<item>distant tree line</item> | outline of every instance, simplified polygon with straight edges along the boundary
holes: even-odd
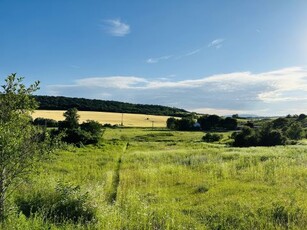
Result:
[[[231,135],[234,140],[233,145],[236,147],[262,146],[270,146],[291,144],[295,144],[299,140],[306,137],[307,133],[305,129],[307,124],[307,119],[305,114],[303,114],[294,117],[289,115],[285,118],[281,117],[274,120],[266,122],[259,127],[255,127],[250,123],[244,126],[240,132],[235,132]]]
[[[187,116],[183,118],[179,119],[172,117],[167,120],[167,128],[174,130],[185,131],[197,130],[210,131],[221,131],[236,130],[238,125],[237,120],[237,119],[229,117],[224,118],[217,115],[204,115],[200,117],[198,117],[194,114],[189,115],[191,116]]]
[[[71,108],[75,108],[81,111],[96,111],[109,112],[128,113],[143,114],[160,115],[171,116],[182,117],[190,113],[185,110],[171,107],[158,105],[154,105],[136,104],[122,102],[101,100],[80,98],[75,98],[59,96],[35,96],[35,100],[39,103],[39,109],[52,110],[66,110]]]

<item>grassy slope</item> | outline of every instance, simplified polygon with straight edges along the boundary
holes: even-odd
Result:
[[[20,189],[19,193],[26,194],[43,189],[47,190],[53,188],[57,180],[64,180],[81,185],[84,191],[89,191],[92,203],[98,207],[98,222],[87,227],[91,229],[288,229],[303,229],[307,224],[307,145],[266,148],[262,147],[252,148],[228,148],[221,144],[207,144],[199,141],[203,134],[199,132],[172,132],[160,130],[153,131],[149,129],[108,129],[105,133],[103,143],[98,147],[89,147],[64,151],[51,161],[43,164],[40,175],[33,175],[33,181]],[[22,216],[18,217],[12,215],[8,223],[3,228],[29,229],[58,228],[67,229],[84,228],[84,226],[74,226],[68,223],[58,227],[49,223],[43,223],[40,217],[27,220]],[[112,201],[116,192],[116,202]]]

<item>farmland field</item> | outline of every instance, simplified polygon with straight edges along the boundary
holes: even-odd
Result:
[[[294,146],[236,148],[228,147],[221,143],[210,144],[201,142],[202,132],[178,132],[160,129],[132,128],[106,129],[100,145],[81,148],[68,147],[40,165],[40,174],[33,174],[30,180],[15,192],[11,202],[15,211],[2,226],[2,229],[306,229],[307,221],[307,147],[304,143]],[[14,207],[14,200],[21,196],[25,199],[23,205],[34,196],[44,197],[54,189],[59,181],[79,186],[82,192],[88,192],[89,202],[95,209],[96,220],[87,224],[74,224],[69,221],[59,224],[44,219],[44,214],[39,212],[27,219],[20,211],[20,207]]]
[[[147,115],[143,114],[135,114],[123,113],[123,122],[124,126],[129,127],[152,127],[154,124],[154,127],[166,127],[166,120],[170,117],[166,116]],[[104,124],[108,123],[112,125],[120,125],[122,120],[122,113],[101,112],[83,111],[79,111],[78,113],[80,116],[80,121],[83,122],[87,120],[94,120]],[[52,110],[37,110],[32,115],[33,119],[39,117],[53,119],[59,121],[64,120],[63,113],[66,111]]]

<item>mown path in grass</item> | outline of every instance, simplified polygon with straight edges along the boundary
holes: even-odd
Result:
[[[119,155],[116,166],[114,172],[114,174],[112,184],[112,191],[108,200],[110,204],[114,204],[115,203],[117,199],[118,189],[120,181],[120,172],[122,160],[123,154],[125,154],[125,153],[129,146],[129,142],[128,142],[124,145],[122,153]]]

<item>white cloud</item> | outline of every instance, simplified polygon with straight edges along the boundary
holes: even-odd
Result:
[[[241,114],[245,114],[246,112],[247,111],[239,110],[223,109],[207,108],[196,108],[198,109],[193,109],[190,111],[203,114],[215,114],[224,115]]]
[[[201,51],[201,47],[200,49],[196,49],[185,54],[184,56],[189,56],[199,53]]]
[[[188,57],[196,54],[202,51],[202,50],[207,46],[196,49],[190,51],[182,54],[180,55],[171,55],[163,56],[155,58],[149,58],[145,61],[149,64],[152,64],[157,63],[163,60],[167,60],[171,59],[178,60],[182,58]],[[221,48],[225,39],[216,39],[212,41],[208,44],[208,47],[212,47],[217,49]]]
[[[145,79],[137,77],[117,76],[114,76],[110,77],[98,77],[90,78],[80,79],[76,81],[76,85],[78,85],[86,87],[90,87],[109,88],[125,89],[132,88],[136,88],[141,83],[148,83]]]
[[[171,58],[172,56],[173,55],[169,55],[167,56],[163,56],[156,58],[149,58],[145,61],[149,64],[152,64],[160,62],[162,60],[167,60]]]
[[[102,98],[102,92],[106,95],[112,95],[112,98],[108,97],[108,99],[138,103],[170,105],[195,111],[211,111],[218,114],[249,113],[260,115],[284,115],[291,112],[296,111],[295,113],[306,113],[307,109],[307,70],[299,67],[293,67],[262,73],[240,72],[214,75],[197,79],[174,80],[164,79],[148,79],[140,77],[130,76],[117,76],[105,77],[85,78],[77,80],[72,85],[58,85],[48,86],[49,94],[93,98]]]
[[[216,39],[212,41],[208,44],[208,47],[212,47],[218,49],[222,47],[223,43],[225,40],[226,39],[224,39],[218,38],[220,39]]]
[[[104,26],[107,32],[108,33],[113,36],[122,37],[130,33],[130,25],[127,24],[120,21],[122,20],[119,19],[109,19],[104,21]]]
[[[176,59],[177,60],[182,58],[191,56],[196,54],[200,52],[203,48],[198,48],[200,49],[196,49],[188,52],[182,55],[176,56],[175,60]]]
[[[185,53],[181,55],[171,55],[163,56],[156,58],[149,58],[145,61],[149,64],[152,64],[157,63],[163,60],[173,59],[177,60],[182,58],[194,55],[200,52],[203,48],[197,48],[199,49],[195,49],[191,51]]]

